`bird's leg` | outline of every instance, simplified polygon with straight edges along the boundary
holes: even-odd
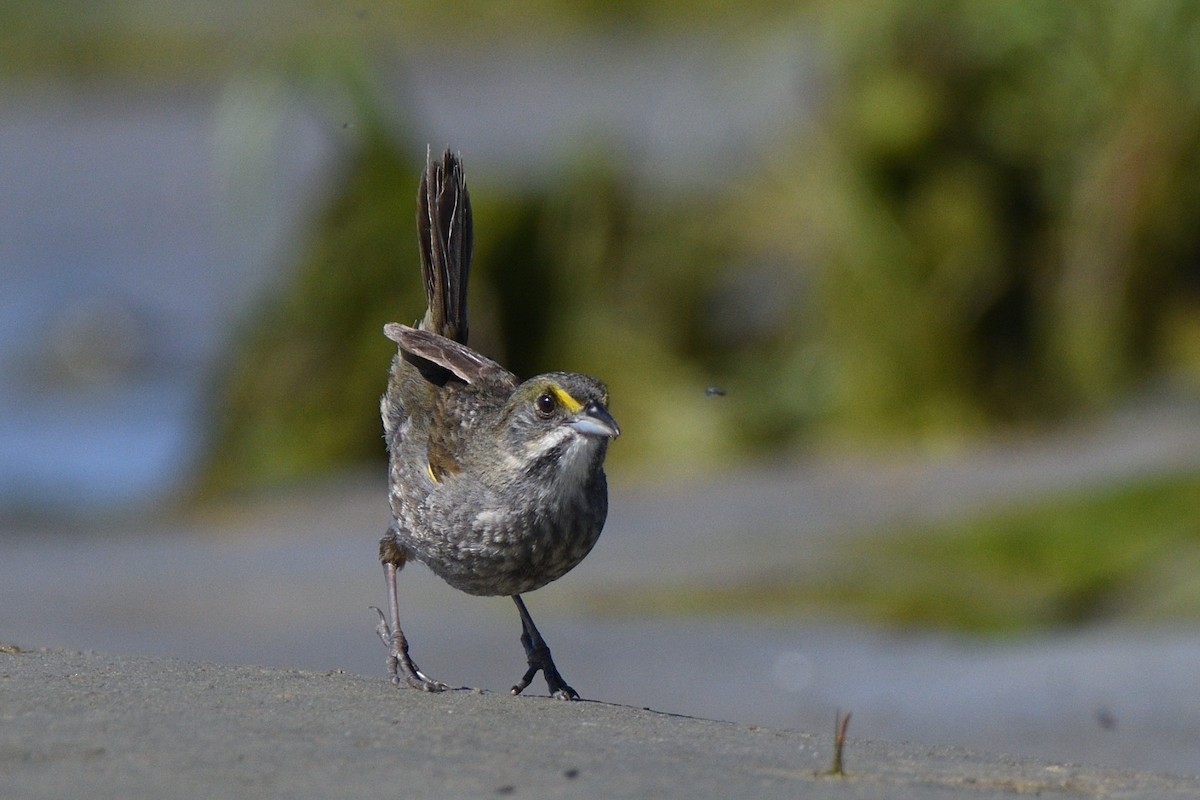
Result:
[[[520,640],[525,650],[529,667],[522,678],[510,691],[516,696],[529,686],[538,671],[542,671],[552,696],[564,700],[579,700],[579,694],[563,680],[554,663],[549,649],[535,625],[520,596],[514,594],[512,598],[517,606],[521,619],[523,630]]]
[[[399,623],[397,577],[406,560],[407,554],[395,539],[395,532],[391,528],[380,542],[380,559],[383,564],[388,592],[389,615],[385,617],[383,611],[374,606],[380,618],[376,631],[389,651],[387,662],[393,683],[398,685],[402,677],[412,687],[431,692],[439,692],[448,689],[447,685],[429,678],[422,673],[409,655],[409,646]]]

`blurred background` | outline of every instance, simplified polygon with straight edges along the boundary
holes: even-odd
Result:
[[[1200,714],[1200,290],[1200,8],[1183,0],[1078,5],[1014,2],[739,3],[474,3],[65,1],[0,5],[0,640],[27,646],[68,646],[384,675],[370,604],[384,600],[374,547],[387,519],[377,404],[393,349],[381,326],[423,314],[414,221],[416,185],[428,146],[462,153],[476,211],[471,343],[524,375],[560,367],[603,376],[624,434],[611,450],[612,514],[597,550],[568,578],[529,599],[565,675],[588,697],[768,725],[825,729],[838,708],[855,712],[851,734],[996,748],[1039,757],[1194,772]],[[457,596],[415,566],[401,580],[417,660],[437,677],[502,690],[523,670],[511,603]]]

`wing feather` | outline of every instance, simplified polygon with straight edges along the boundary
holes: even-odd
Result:
[[[390,323],[384,326],[384,332],[387,337],[397,343],[402,351],[425,360],[448,371],[466,383],[493,382],[515,386],[517,382],[515,376],[495,361],[460,343],[431,332],[396,323]]]

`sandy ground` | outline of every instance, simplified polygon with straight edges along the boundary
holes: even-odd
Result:
[[[625,797],[754,798],[1010,798],[1014,796],[1177,798],[1200,796],[1200,779],[1026,761],[957,749],[848,739],[842,756],[846,778],[828,777],[833,737],[706,720],[598,702],[567,703],[546,698],[463,691],[431,695],[340,672],[319,673],[55,650],[0,653],[0,786],[5,798],[282,797],[294,798],[431,797],[621,798]]]

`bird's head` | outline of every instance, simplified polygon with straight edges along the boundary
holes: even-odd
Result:
[[[608,393],[603,383],[592,377],[576,373],[554,372],[537,376],[518,385],[509,398],[501,415],[502,437],[509,465],[526,474],[539,474],[549,479],[580,485],[594,469],[600,469],[610,440],[620,435],[619,427],[607,409]]]

